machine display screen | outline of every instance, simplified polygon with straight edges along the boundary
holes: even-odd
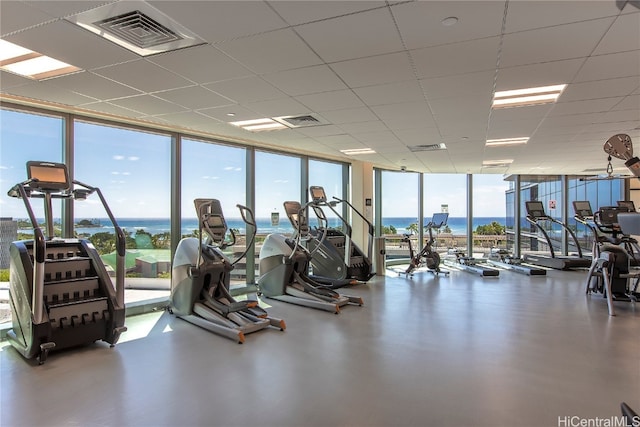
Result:
[[[310,188],[311,196],[314,201],[325,201],[326,199],[326,195],[323,188],[324,187],[314,186]]]
[[[584,218],[593,216],[593,212],[589,201],[573,201],[573,203],[575,214],[579,216]]]
[[[446,224],[446,223],[448,219],[448,213],[434,213],[431,221],[435,226],[436,227],[440,227]]]
[[[546,217],[546,215],[544,211],[544,207],[542,202],[538,201],[527,201],[526,204],[526,209],[529,216],[536,218],[542,217]]]
[[[629,212],[635,212],[636,210],[635,205],[633,201],[617,201],[617,205],[622,208],[626,208]]]
[[[55,190],[68,189],[70,186],[66,165],[59,163],[38,162],[30,161],[27,165],[28,178],[34,181],[29,185],[45,190]]]

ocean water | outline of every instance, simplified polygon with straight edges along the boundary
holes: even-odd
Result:
[[[166,218],[117,218],[120,227],[133,235],[137,230],[141,229],[153,235],[165,233],[170,231],[170,220]],[[286,218],[281,218],[277,225],[273,225],[270,218],[257,218],[256,221],[258,233],[264,234],[275,233],[287,233],[292,231],[292,227]],[[393,225],[399,234],[403,234],[412,223],[417,223],[417,219],[409,217],[389,217],[383,219],[382,224],[387,227]],[[91,219],[91,221],[101,225],[96,227],[82,227],[75,229],[79,233],[91,235],[100,232],[113,232],[113,227],[107,218]],[[449,217],[447,224],[453,233],[460,235],[466,234],[467,219],[463,217]],[[477,217],[472,221],[474,230],[480,225],[490,224],[494,221],[504,225],[506,221],[504,217]],[[187,218],[182,220],[182,234],[189,234],[198,229],[198,220],[194,218]],[[245,232],[245,223],[239,218],[226,218],[228,228],[238,229],[241,233]],[[329,218],[330,227],[336,227],[341,225],[340,220],[336,218]],[[21,229],[20,232],[31,233],[32,229]],[[424,220],[425,224],[429,221],[430,217]],[[311,225],[315,226],[315,221],[311,221]]]

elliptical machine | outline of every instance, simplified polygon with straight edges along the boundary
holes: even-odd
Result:
[[[410,263],[404,273],[406,275],[412,277],[416,269],[426,266],[428,271],[437,276],[441,273],[445,275],[449,275],[450,271],[440,270],[440,255],[432,248],[436,240],[433,234],[433,229],[438,230],[447,223],[448,217],[448,213],[434,213],[430,222],[425,227],[429,233],[429,239],[419,253],[415,254],[409,234],[404,234],[402,242],[408,243],[410,254]]]
[[[297,214],[292,214],[293,218],[298,225],[294,238],[288,238],[280,234],[269,234],[261,247],[259,258],[259,266],[260,276],[258,283],[260,294],[266,297],[290,303],[333,312],[337,314],[340,312],[340,307],[350,304],[362,306],[363,298],[339,294],[327,286],[321,284],[309,277],[309,263],[313,256],[301,242],[310,238],[309,228],[305,212],[309,204],[299,209]],[[299,206],[299,202],[284,202],[285,211],[292,210],[292,206]]]
[[[11,345],[26,358],[38,357],[39,364],[44,364],[50,350],[68,348],[103,340],[114,346],[125,330],[124,277],[125,238],[99,189],[69,178],[67,167],[61,163],[30,161],[27,164],[28,180],[14,185],[8,192],[8,196],[22,199],[33,227],[34,240],[12,242],[10,248],[10,302],[12,313],[12,329],[8,331],[7,337]],[[97,194],[115,230],[116,242],[116,257],[115,288],[97,251],[88,240],[54,237],[54,225],[52,205],[52,198],[83,200],[93,193]],[[31,198],[44,198],[46,236],[39,226],[29,200]],[[72,183],[81,188],[71,189]]]
[[[284,320],[268,316],[265,310],[259,307],[257,301],[236,301],[229,292],[231,272],[237,262],[244,258],[255,240],[256,230],[253,212],[245,206],[238,205],[243,221],[253,229],[253,233],[245,251],[233,262],[221,251],[236,244],[235,232],[231,230],[231,240],[225,240],[228,230],[219,199],[196,199],[194,202],[199,221],[199,238],[185,238],[180,241],[176,250],[172,267],[170,304],[169,311],[180,318],[198,326],[241,343],[245,340],[244,335],[273,326],[283,331],[286,327]]]

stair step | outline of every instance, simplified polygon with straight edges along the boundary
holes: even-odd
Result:
[[[86,298],[100,297],[99,277],[90,277],[88,278],[81,278],[55,282],[45,282],[44,291],[44,302],[50,305],[65,301],[70,301],[79,300]]]
[[[53,304],[49,304],[48,309],[49,319],[53,329],[79,326],[84,324],[93,323],[104,320],[108,320],[109,316],[108,303],[107,297],[97,297]]]
[[[84,257],[74,257],[70,258],[67,258],[51,260],[46,260],[45,265],[45,281],[55,281],[86,277],[92,275],[93,271],[91,267],[91,262],[90,258]]]

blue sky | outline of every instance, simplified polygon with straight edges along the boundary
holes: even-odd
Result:
[[[170,171],[171,139],[167,136],[78,122],[75,127],[75,179],[100,188],[116,217],[128,218],[135,217],[168,218],[170,214]],[[63,124],[62,119],[0,110],[0,215],[21,218],[27,217],[23,202],[7,197],[6,192],[13,184],[26,179],[26,160],[62,161]],[[183,173],[182,204],[183,217],[195,217],[194,198],[219,198],[227,217],[238,217],[236,203],[245,203],[245,178],[246,164],[244,150],[234,147],[202,143],[185,140],[183,144]],[[256,152],[256,217],[267,217],[275,210],[282,212],[282,203],[286,200],[299,200],[300,159],[263,152]],[[451,216],[466,217],[466,175],[432,175],[425,175],[425,216],[430,217],[433,212],[439,212],[442,204],[447,204]],[[385,172],[383,176],[383,216],[388,217],[401,217],[417,215],[417,174]],[[499,175],[474,175],[474,216],[505,216],[505,190],[508,186]],[[329,198],[340,193],[341,168],[336,164],[312,161],[310,167],[310,185],[323,185]],[[75,204],[76,218],[94,218],[106,216],[96,196]],[[33,205],[37,215],[41,216],[41,201],[34,201]]]

